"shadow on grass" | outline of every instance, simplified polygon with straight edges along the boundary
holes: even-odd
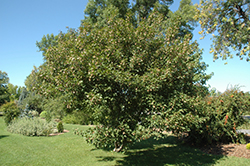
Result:
[[[7,137],[9,137],[9,135],[0,135],[0,139]]]
[[[219,156],[209,155],[202,152],[200,150],[176,143],[176,138],[172,136],[166,137],[168,138],[158,140],[150,139],[137,143],[128,150],[125,154],[126,156],[122,158],[110,157],[100,157],[102,162],[117,160],[117,165],[132,166],[145,166],[149,165],[150,166],[179,165],[214,165],[218,159],[222,159],[220,158],[224,156]]]

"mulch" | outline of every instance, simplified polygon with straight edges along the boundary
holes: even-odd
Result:
[[[208,154],[219,155],[230,156],[234,156],[239,157],[246,158],[250,159],[250,150],[246,149],[246,144],[235,144],[231,143],[229,144],[220,144],[209,146],[199,147],[201,148],[199,149]],[[250,135],[247,135],[247,143],[249,143],[250,137]]]

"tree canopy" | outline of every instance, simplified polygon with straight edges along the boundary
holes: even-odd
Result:
[[[47,63],[37,72],[38,79],[43,83],[35,85],[38,92],[50,96],[58,92],[67,94],[69,96],[68,108],[83,110],[91,112],[100,126],[91,131],[91,135],[86,134],[87,139],[98,147],[104,147],[109,145],[113,145],[116,151],[120,151],[123,147],[141,137],[136,133],[142,128],[163,129],[162,124],[173,110],[168,108],[172,103],[184,97],[188,98],[192,98],[197,96],[198,85],[203,86],[210,77],[205,72],[207,65],[201,61],[201,52],[198,47],[197,43],[191,41],[192,35],[186,35],[182,37],[178,37],[181,18],[176,17],[171,20],[164,20],[163,16],[157,12],[153,12],[146,18],[141,20],[137,27],[134,27],[129,15],[126,19],[118,18],[119,12],[114,11],[115,15],[111,15],[107,20],[107,25],[100,29],[98,24],[91,24],[87,22],[76,31],[72,30],[64,34],[62,33],[58,36],[57,45],[49,47],[44,55]],[[187,113],[183,104],[183,116]],[[157,117],[158,121],[152,120]]]
[[[198,32],[204,37],[208,34],[213,34],[213,43],[211,47],[211,54],[212,52],[215,60],[219,58],[225,59],[234,57],[235,52],[240,59],[244,59],[249,61],[250,55],[250,10],[250,0],[202,0],[198,7],[198,12],[195,19],[199,20],[200,26],[201,24],[202,31]]]

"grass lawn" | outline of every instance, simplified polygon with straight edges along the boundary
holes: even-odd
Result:
[[[0,165],[23,165],[27,166],[30,165],[41,165],[62,166],[66,165],[73,166],[77,165],[84,166],[96,166],[94,165],[102,166],[107,165],[144,166],[184,165],[233,165],[231,166],[240,165],[250,165],[250,160],[242,158],[219,156],[209,155],[205,154],[199,150],[181,145],[177,144],[175,137],[170,136],[166,139],[155,141],[157,140],[150,139],[137,143],[133,146],[125,153],[113,153],[115,152],[97,149],[93,146],[86,143],[82,137],[73,134],[73,130],[77,128],[85,129],[87,126],[73,125],[64,125],[65,128],[71,132],[60,135],[49,137],[31,137],[14,134],[8,132],[5,125],[2,117],[0,117]]]

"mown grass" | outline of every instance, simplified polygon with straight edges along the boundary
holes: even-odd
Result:
[[[44,165],[51,165],[55,166],[58,165],[62,166],[66,165],[75,166],[75,165],[88,166],[118,165],[133,166],[153,166],[176,165],[250,165],[250,159],[210,155],[204,153],[197,149],[188,147],[177,143],[175,137],[170,135],[167,139],[156,140],[150,139],[137,143],[130,148],[126,153],[113,153],[115,152],[97,149],[93,146],[86,143],[82,137],[73,134],[73,130],[77,128],[86,129],[86,126],[74,125],[64,125],[65,128],[71,132],[60,135],[49,137],[29,137],[10,133],[6,131],[6,127],[3,121],[3,118],[0,118],[0,165]]]

